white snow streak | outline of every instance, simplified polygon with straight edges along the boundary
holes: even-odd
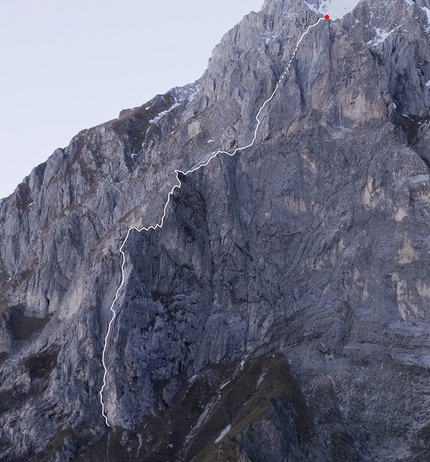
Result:
[[[216,438],[215,443],[219,443],[227,434],[231,429],[231,425],[229,424],[221,433],[217,439]]]
[[[168,193],[162,216],[160,222],[150,226],[138,228],[135,226],[129,228],[123,241],[119,249],[122,257],[121,270],[121,281],[115,293],[110,309],[112,315],[109,322],[104,344],[102,355],[102,363],[104,370],[102,386],[99,393],[102,410],[102,415],[107,426],[111,427],[106,414],[105,405],[103,398],[103,393],[107,383],[107,375],[106,354],[109,338],[112,328],[113,323],[116,317],[117,313],[114,308],[118,300],[121,291],[125,282],[125,269],[126,257],[124,249],[131,232],[135,231],[139,232],[153,230],[163,227],[167,212],[168,207],[175,190],[180,188],[182,183],[179,178],[180,173],[185,176],[198,170],[206,166],[221,153],[233,157],[237,152],[245,150],[253,146],[257,138],[258,132],[261,122],[260,117],[267,104],[273,99],[278,90],[280,85],[285,78],[297,53],[300,44],[304,38],[312,28],[316,27],[321,21],[326,21],[321,17],[316,23],[308,27],[304,33],[302,34],[284,71],[280,77],[271,95],[262,105],[258,111],[255,119],[257,123],[254,132],[251,142],[247,145],[236,148],[233,152],[229,152],[221,150],[214,153],[207,161],[192,168],[185,172],[178,170],[174,171],[177,182]],[[167,112],[172,111],[174,105]],[[158,117],[164,113],[160,113]]]
[[[139,445],[137,449],[137,453],[136,457],[140,456],[139,455],[139,453],[143,443],[142,436],[141,434],[138,434],[138,437]]]
[[[258,389],[261,384],[263,381],[265,377],[266,373],[265,372],[259,377],[256,388]]]
[[[368,42],[366,43],[370,46],[372,46],[383,43],[391,34],[400,28],[404,24],[400,25],[394,29],[388,32],[384,30],[378,29],[380,28],[375,28],[376,33],[376,37]]]
[[[230,380],[226,382],[220,386],[220,390],[224,389],[231,381],[232,380]]]
[[[162,118],[169,113],[174,109],[179,106],[180,106],[180,103],[175,103],[167,110],[163,111],[154,118],[149,121],[150,124],[153,124],[157,122]]]

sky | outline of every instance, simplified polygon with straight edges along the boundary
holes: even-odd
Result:
[[[158,94],[163,94],[171,88],[193,82],[203,74],[212,51],[223,35],[252,10],[260,11],[264,0],[181,0],[0,0],[0,140],[0,198],[9,195],[31,170],[49,157],[57,147],[64,148],[79,131],[116,118],[122,109],[139,106]]]

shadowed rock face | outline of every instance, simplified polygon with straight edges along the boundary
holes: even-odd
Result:
[[[112,300],[121,281],[121,244],[129,227],[150,226],[160,221],[167,195],[175,182],[174,169],[187,170],[206,161],[217,150],[231,150],[251,143],[257,110],[272,93],[303,32],[320,18],[301,0],[266,0],[261,12],[248,15],[217,45],[204,76],[194,84],[173,90],[136,109],[123,111],[118,119],[78,134],[66,149],[60,149],[30,174],[11,196],[0,202],[0,378],[0,461],[103,461],[107,460],[178,461],[430,461],[429,303],[430,299],[430,27],[424,7],[430,8],[429,0],[361,1],[355,10],[336,22],[321,21],[303,40],[287,76],[261,115],[261,125],[255,145],[230,157],[222,153],[202,169],[181,178],[182,184],[170,201],[163,228],[140,233],[132,230],[125,246],[124,284],[115,306],[118,313],[106,348],[107,386],[104,392],[109,429],[102,418],[99,395],[103,374],[101,359]]]

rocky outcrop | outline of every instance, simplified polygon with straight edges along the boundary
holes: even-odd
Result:
[[[160,221],[168,193],[176,183],[175,169],[186,171],[205,162],[218,150],[230,151],[252,142],[258,110],[272,93],[302,34],[320,18],[303,0],[266,0],[261,12],[248,15],[217,45],[205,74],[196,83],[158,96],[140,108],[123,111],[117,119],[78,134],[66,149],[60,149],[30,174],[11,196],[0,202],[0,308],[2,315],[0,331],[0,461],[62,461],[83,460],[206,461],[421,461],[429,459],[429,396],[430,202],[430,50],[429,1],[361,1],[353,11],[337,21],[323,21],[308,33],[273,100],[264,108],[255,144],[231,157],[222,153],[196,172],[179,176],[182,187],[174,191],[161,228],[131,233],[125,245],[124,283],[115,302],[117,314],[106,348],[107,384],[103,394],[109,427],[104,422],[99,396],[104,370],[101,361],[112,302],[122,279],[120,247],[129,227],[147,227]]]

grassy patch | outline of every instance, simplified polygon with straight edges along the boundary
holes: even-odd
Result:
[[[278,402],[293,416],[295,428],[299,439],[311,440],[313,424],[304,399],[297,384],[289,371],[287,363],[282,355],[262,357],[250,361],[243,370],[221,393],[221,398],[189,448],[186,455],[186,460],[199,461],[224,461],[235,460],[236,448],[234,437],[244,431],[253,423],[266,416],[268,411]],[[219,443],[214,442],[227,426],[231,424],[231,429]]]
[[[68,429],[59,432],[51,439],[47,446],[46,450],[41,454],[37,454],[33,456],[29,459],[29,462],[49,462],[54,454],[58,453],[63,447],[65,438],[72,437],[74,433],[72,429]]]
[[[74,432],[71,437],[78,447],[81,448],[80,454],[74,458],[71,462],[87,461],[96,462],[116,461],[125,462],[139,460],[144,460],[142,459],[136,459],[138,444],[137,438],[130,437],[132,438],[126,444],[122,444],[121,441],[125,430],[121,427],[116,427],[113,432],[109,433],[104,439],[92,444],[88,439],[84,440],[82,436]],[[89,446],[87,450],[82,450],[84,446]],[[62,448],[61,444],[58,450]]]
[[[86,448],[81,447],[81,454],[75,458],[74,462],[83,461],[105,462],[109,453],[109,460],[153,462],[179,461],[208,462],[216,461],[225,462],[237,460],[238,454],[237,436],[249,430],[252,425],[263,419],[273,420],[273,413],[280,411],[288,416],[292,423],[288,431],[296,432],[298,441],[310,442],[313,434],[313,424],[305,401],[284,357],[280,355],[266,356],[248,360],[242,370],[238,370],[238,363],[213,364],[191,382],[183,376],[175,377],[182,385],[171,406],[146,420],[142,425],[127,434],[123,441],[124,429],[118,428],[108,437],[94,444],[89,443]],[[169,381],[158,383],[154,388],[155,393],[159,398],[159,405],[163,405],[162,394]],[[231,429],[218,444],[214,442],[229,424]],[[56,444],[57,450],[63,444],[60,437]],[[206,412],[206,416],[197,427],[197,421]],[[76,435],[70,437],[76,442]]]
[[[77,429],[67,428],[59,432],[52,437],[47,446],[46,450],[42,453],[37,454],[28,459],[29,462],[48,462],[52,460],[53,456],[61,452],[67,441],[70,446],[74,446],[78,448],[86,446],[90,443],[93,437],[88,429]],[[105,461],[105,458],[94,459],[92,458],[87,458],[86,461]],[[74,459],[78,461],[82,459]],[[111,459],[115,461],[119,459]]]

